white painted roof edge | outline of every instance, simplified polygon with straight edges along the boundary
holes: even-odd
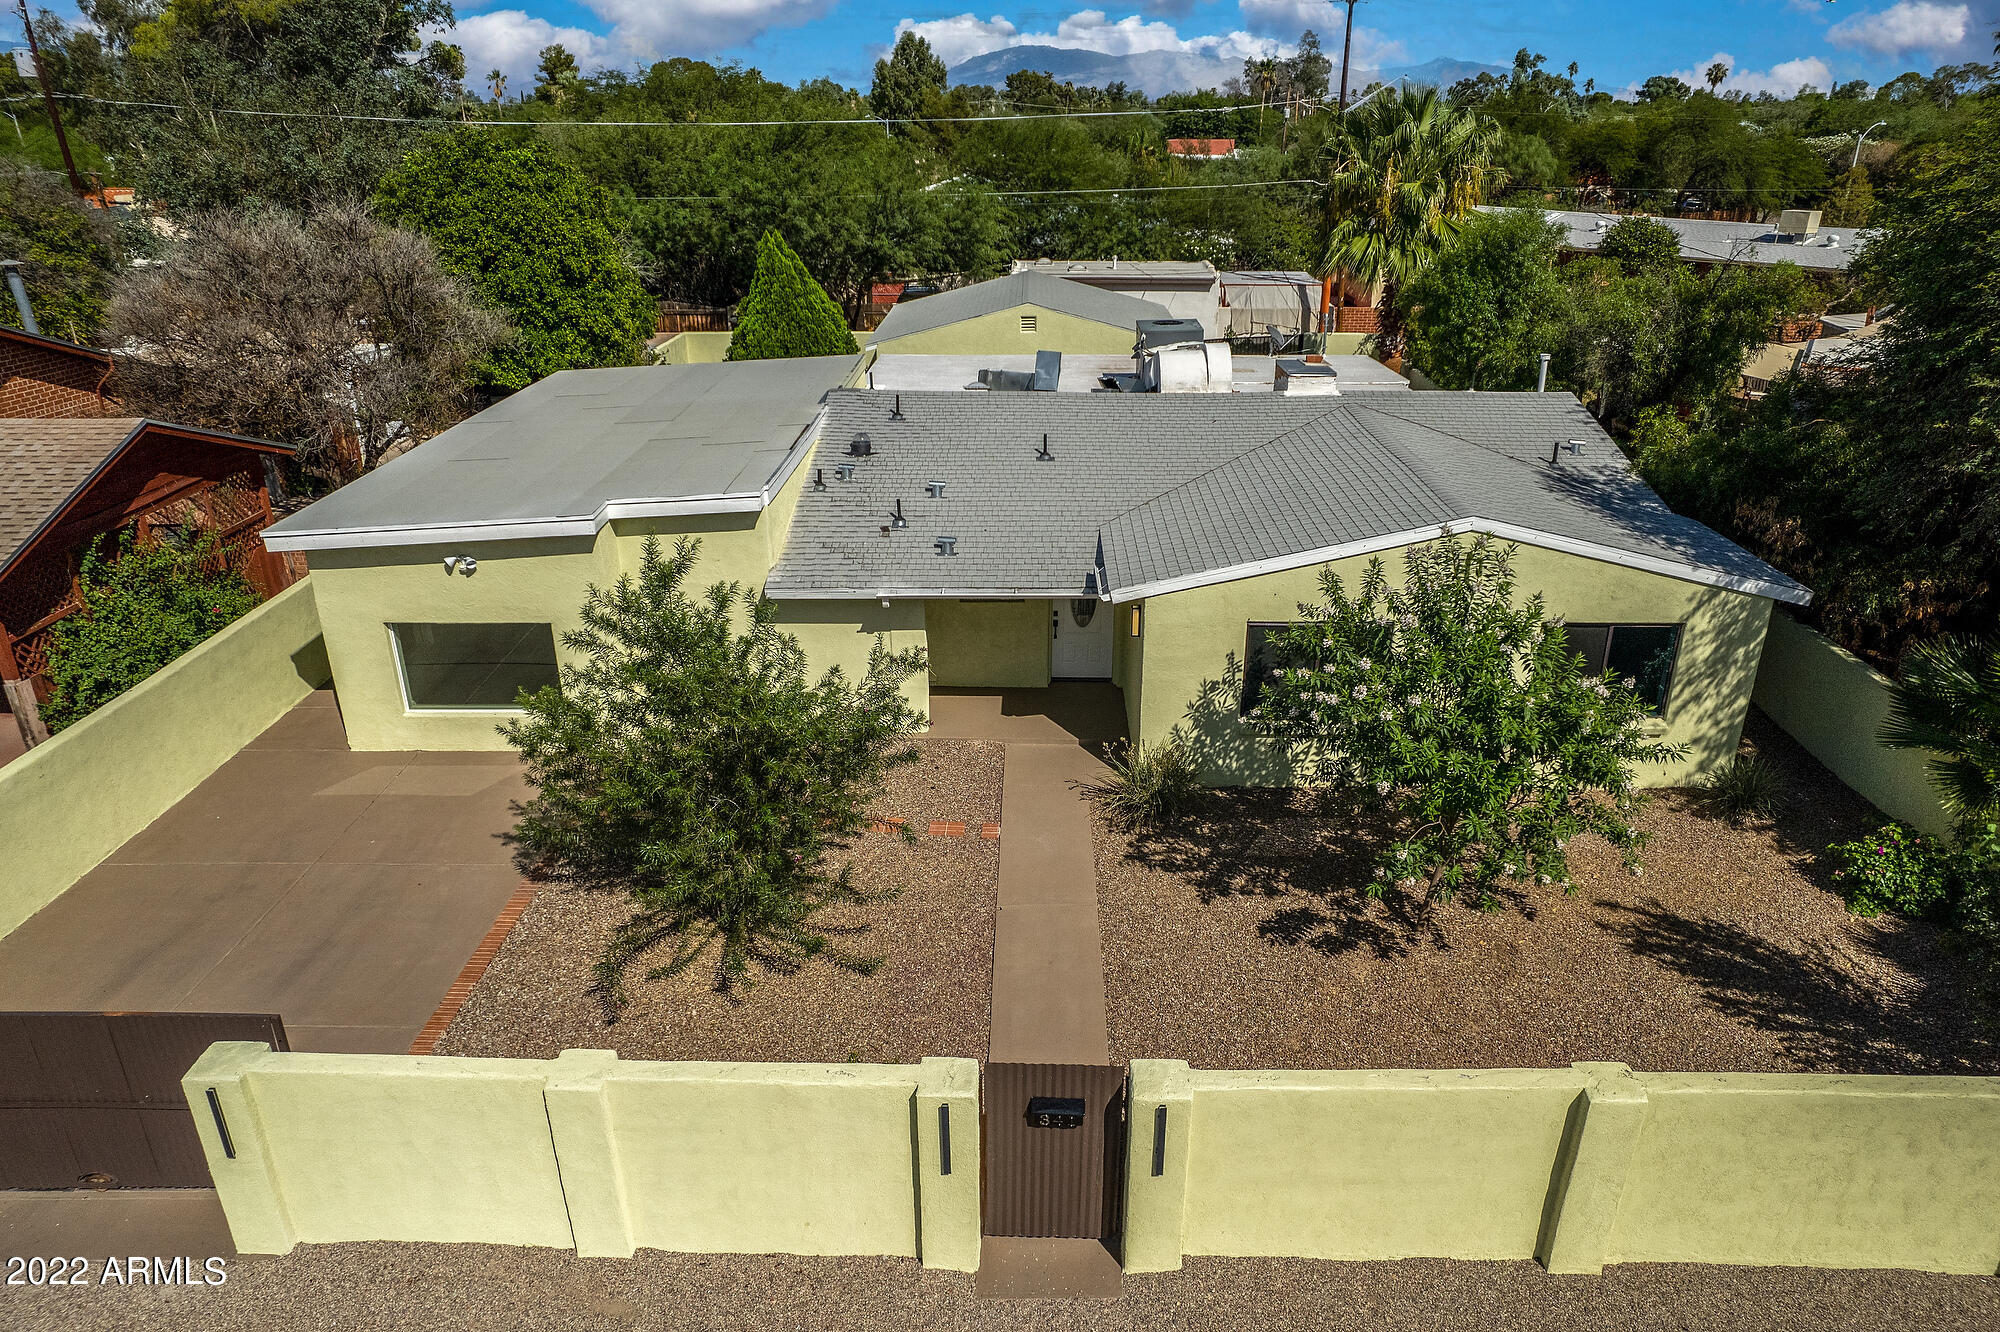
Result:
[[[1632,553],[1507,523],[1474,517],[1171,578],[1111,590],[1108,600],[1122,603],[1294,569],[1359,555],[1374,554],[1447,535],[1479,533],[1700,584],[1743,592],[1797,605],[1809,604],[1812,593],[1799,585],[1745,577],[1674,560]]]

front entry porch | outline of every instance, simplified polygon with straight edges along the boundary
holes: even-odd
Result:
[[[1127,736],[1127,716],[1123,689],[1109,682],[1058,682],[1043,688],[1014,688],[992,689],[933,686],[929,692],[930,736],[941,738],[986,740],[1011,743],[1078,744],[1095,751]]]

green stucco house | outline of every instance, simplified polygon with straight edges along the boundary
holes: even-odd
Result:
[[[553,682],[586,589],[636,569],[645,537],[700,536],[703,579],[760,586],[817,665],[861,669],[875,640],[929,649],[930,675],[907,686],[921,708],[931,686],[1041,688],[1054,679],[1107,680],[1121,687],[1131,735],[1153,743],[1180,725],[1195,737],[1209,778],[1219,783],[1284,784],[1287,756],[1239,720],[1266,633],[1315,596],[1322,566],[1356,576],[1378,554],[1396,574],[1404,546],[1479,531],[1513,542],[1522,590],[1541,593],[1591,664],[1634,676],[1657,709],[1657,733],[1691,747],[1691,762],[1650,776],[1680,785],[1735,753],[1773,601],[1804,603],[1806,590],[1719,535],[1666,509],[1573,396],[1552,393],[1178,394],[867,390],[865,357],[565,372],[534,385],[266,531],[271,548],[306,551],[350,742],[356,749],[494,749],[518,689]]]
[[[897,304],[867,340],[883,355],[928,354],[1033,354],[1042,350],[1082,354],[1128,354],[1132,349],[1138,322],[1173,317],[1164,304],[1038,272],[1023,272]]]

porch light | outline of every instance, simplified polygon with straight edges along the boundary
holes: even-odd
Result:
[[[1141,636],[1142,624],[1141,604],[1136,603],[1131,607],[1130,626],[1130,637],[1137,638]]]

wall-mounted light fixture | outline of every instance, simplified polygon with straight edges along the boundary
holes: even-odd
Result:
[[[448,575],[457,574],[470,577],[477,571],[478,563],[475,557],[454,555],[445,557],[443,561],[444,567]]]
[[[1142,604],[1135,604],[1131,607],[1130,626],[1130,636],[1134,638],[1140,637],[1142,632]]]

